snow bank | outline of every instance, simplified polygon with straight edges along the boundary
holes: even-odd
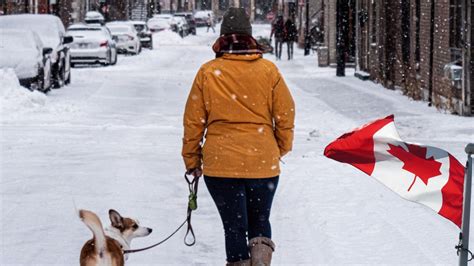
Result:
[[[26,88],[21,86],[17,77],[13,69],[0,69],[0,103],[2,109],[2,113],[8,113],[28,109],[35,109],[40,108],[46,105],[47,101],[47,97],[43,93],[36,91],[31,91]]]
[[[40,91],[31,91],[20,85],[17,77],[13,69],[0,69],[0,120],[3,122],[10,122],[18,120],[22,117],[28,119],[34,117],[31,115],[44,115],[48,116],[55,121],[68,121],[73,114],[77,114],[80,110],[75,101],[70,101],[63,99],[61,101],[57,101],[54,96],[54,91],[50,92],[49,97]]]
[[[158,46],[163,45],[176,45],[189,44],[189,42],[179,36],[177,33],[170,30],[164,30],[153,34],[153,41],[155,46],[158,45]]]

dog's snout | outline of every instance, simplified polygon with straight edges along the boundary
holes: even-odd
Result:
[[[150,228],[146,228],[148,229],[148,233],[152,233],[153,230]]]

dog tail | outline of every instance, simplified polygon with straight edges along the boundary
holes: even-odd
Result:
[[[79,216],[81,219],[93,233],[94,240],[94,244],[97,254],[101,254],[106,248],[106,239],[105,234],[103,230],[102,224],[98,216],[94,213],[90,211],[81,209],[80,211],[79,209]]]

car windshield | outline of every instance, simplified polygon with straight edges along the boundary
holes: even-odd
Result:
[[[1,32],[2,38],[0,38],[0,49],[11,50],[9,49],[16,50],[26,50],[35,49],[35,43],[33,39],[30,34],[25,34],[25,32]]]
[[[117,33],[121,34],[130,32],[130,29],[128,27],[114,26],[113,27],[109,27],[109,30],[113,33]]]
[[[101,30],[97,31],[85,30],[74,30],[72,31],[68,31],[68,33],[74,37],[80,37],[99,38],[104,38],[104,34]],[[75,39],[74,39],[75,41],[77,40]]]
[[[141,32],[145,30],[145,25],[141,24],[135,24],[134,26],[137,31],[140,32]]]
[[[149,25],[163,25],[161,26],[169,25],[169,22],[167,20],[161,19],[152,19],[148,21]]]
[[[77,27],[79,28],[70,28],[69,27],[68,32],[75,31],[101,31],[101,29],[99,28],[90,28],[86,27],[82,28]]]
[[[94,11],[90,11],[86,13],[85,19],[88,20],[104,20],[104,18],[102,14],[98,12]]]
[[[154,18],[157,18],[162,19],[169,20],[173,17],[170,15],[166,15],[162,14],[164,15],[155,15]]]

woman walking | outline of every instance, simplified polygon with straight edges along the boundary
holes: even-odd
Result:
[[[285,41],[287,42],[287,46],[288,60],[289,60],[293,59],[294,47],[294,42],[297,41],[297,30],[296,26],[291,18],[288,18],[286,22],[285,23]]]
[[[270,37],[270,43],[273,36],[275,36],[275,55],[277,60],[281,60],[282,48],[283,43],[285,35],[285,28],[284,19],[282,15],[278,15],[277,17],[272,24],[271,32]]]
[[[271,238],[271,226],[269,220],[273,197],[277,187],[280,173],[279,164],[280,158],[292,149],[295,108],[291,94],[276,66],[263,58],[257,42],[252,36],[251,24],[243,8],[230,8],[224,15],[220,35],[213,47],[217,58],[202,65],[196,76],[187,101],[184,116],[184,131],[182,155],[186,166],[187,173],[199,177],[203,172],[205,182],[219,212],[224,228],[227,265],[270,265],[271,259],[275,246]]]

